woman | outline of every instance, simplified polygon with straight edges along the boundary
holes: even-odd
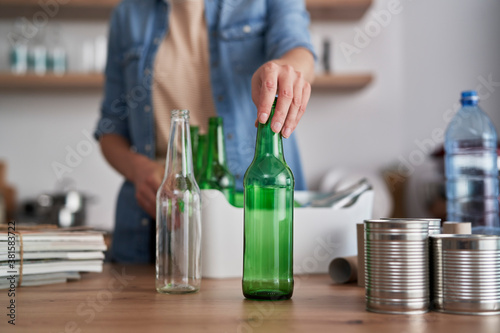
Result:
[[[308,30],[309,19],[302,0],[124,0],[114,11],[111,19],[106,74],[105,94],[96,133],[103,153],[108,162],[126,178],[118,197],[113,245],[111,251],[112,260],[120,262],[150,262],[154,260],[154,224],[156,192],[162,180],[170,120],[170,109],[190,109],[191,123],[205,130],[208,117],[216,115],[223,117],[229,170],[236,176],[237,189],[242,189],[243,174],[253,158],[256,130],[253,122],[267,122],[276,93],[279,101],[271,124],[272,130],[285,136],[284,147],[287,161],[295,176],[296,190],[304,189],[305,185],[295,138],[292,134],[305,110],[310,96],[314,64],[314,58]]]

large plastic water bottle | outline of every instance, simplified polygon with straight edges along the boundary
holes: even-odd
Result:
[[[500,234],[499,213],[499,189],[497,159],[497,135],[495,127],[489,117],[478,106],[479,97],[476,91],[464,91],[461,100],[462,106],[450,123],[446,132],[445,141],[445,160],[447,204],[447,221],[460,221],[472,223],[473,233],[480,234]]]

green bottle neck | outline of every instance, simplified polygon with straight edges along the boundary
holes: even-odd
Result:
[[[201,167],[206,161],[207,154],[208,140],[208,136],[205,134],[200,134],[198,138],[198,148],[196,158],[196,164]]]
[[[255,158],[261,156],[272,155],[280,160],[284,161],[283,148],[282,138],[281,133],[276,133],[272,131],[271,126],[271,120],[274,115],[276,100],[273,105],[271,113],[266,123],[264,124],[259,123],[258,127],[256,145],[255,154]]]
[[[223,126],[222,122],[222,118],[211,118],[209,124],[208,152],[208,168],[211,169],[214,164],[218,164],[226,167],[226,156],[224,138]]]
[[[197,152],[198,143],[199,133],[199,127],[197,126],[191,126],[190,124],[190,132],[191,144],[193,156],[196,156]]]

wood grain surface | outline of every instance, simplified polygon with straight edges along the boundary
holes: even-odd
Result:
[[[16,327],[8,325],[5,314],[8,299],[6,290],[0,290],[0,305],[2,309],[0,332],[140,332],[332,332],[347,333],[356,332],[411,333],[415,332],[496,333],[500,332],[500,316],[461,316],[431,312],[423,315],[388,315],[365,312],[364,290],[354,284],[334,286],[327,275],[297,276],[295,291],[291,300],[278,302],[263,302],[245,300],[241,293],[241,279],[228,279],[222,280],[204,279],[200,293],[188,295],[163,295],[156,292],[154,286],[154,266],[123,266],[106,264],[104,273],[91,273],[83,275],[82,280],[58,285],[35,287],[26,287],[16,290]]]

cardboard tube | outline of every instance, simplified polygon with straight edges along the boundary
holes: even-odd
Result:
[[[444,222],[443,225],[443,234],[471,234],[471,222]]]
[[[5,206],[6,214],[7,219],[9,220],[13,219],[15,214],[16,208],[16,189],[10,186],[6,186],[2,188],[0,188],[0,193],[3,197]]]
[[[357,270],[358,277],[357,275],[358,286],[363,287],[365,286],[365,267],[364,244],[364,223],[360,223],[356,225],[357,231],[357,251],[358,251],[357,255],[358,271]]]
[[[356,281],[357,277],[357,256],[352,256],[348,257],[341,257],[333,259],[329,266],[329,272],[330,276],[335,283],[340,284],[349,282]]]

